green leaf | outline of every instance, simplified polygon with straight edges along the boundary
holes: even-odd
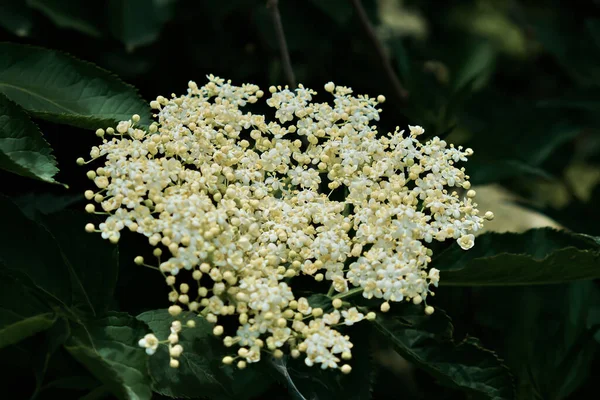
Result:
[[[49,193],[30,193],[15,197],[12,198],[13,202],[19,207],[25,216],[34,221],[38,221],[41,216],[52,214],[65,209],[74,204],[85,201],[84,197],[80,194],[72,195],[74,194],[57,195]]]
[[[326,295],[320,294],[313,294],[307,298],[309,305],[313,308],[321,308],[325,314],[333,310],[332,299]]]
[[[268,387],[272,380],[270,376],[263,372],[264,366],[264,360],[256,364],[252,364],[243,370],[222,364],[222,358],[227,355],[232,355],[235,350],[225,348],[221,341],[212,334],[212,325],[203,318],[198,316],[190,316],[189,319],[194,320],[197,325],[193,328],[184,328],[179,337],[179,342],[185,350],[179,358],[180,366],[176,369],[170,368],[168,349],[162,345],[149,360],[149,369],[153,382],[153,390],[165,396],[190,398],[196,397],[200,394],[207,397],[237,399],[250,399],[263,393]],[[146,323],[160,340],[167,339],[173,319],[166,310],[155,310],[140,314],[137,318]]]
[[[57,26],[63,28],[73,29],[93,37],[99,37],[102,35],[97,25],[94,21],[94,17],[98,17],[102,9],[99,7],[94,7],[94,3],[63,0],[27,0],[27,3],[30,7],[39,11],[45,15]]]
[[[174,0],[110,0],[108,6],[111,17],[109,21],[110,30],[114,37],[124,43],[128,51],[132,51],[137,47],[149,44],[155,41],[159,35],[163,25],[172,14],[174,4]],[[138,23],[141,19],[145,23]]]
[[[575,282],[565,285],[553,285],[529,287],[489,288],[477,290],[478,302],[472,312],[476,315],[482,328],[494,342],[494,347],[505,356],[507,363],[516,374],[520,398],[527,398],[526,394],[533,392],[543,399],[565,399],[586,380],[590,373],[597,348],[593,335],[598,328],[599,319],[595,312],[600,305],[600,294],[593,282]],[[499,297],[505,300],[502,307],[497,306]]]
[[[147,357],[143,349],[136,344],[147,332],[146,325],[125,313],[110,312],[107,317],[87,322],[84,326],[73,326],[72,336],[65,346],[66,350],[108,388],[113,395],[122,400],[139,400],[150,399],[152,395],[147,368]]]
[[[399,71],[399,75],[402,81],[407,83],[405,84],[410,86],[411,78],[411,71],[410,58],[408,53],[403,43],[401,38],[396,38],[392,41],[391,45],[396,63],[397,69]]]
[[[482,88],[489,79],[494,71],[496,56],[496,51],[491,41],[479,39],[467,47],[468,51],[467,55],[463,58],[463,64],[459,67],[454,80],[454,91],[461,91],[466,85],[470,85],[472,91],[476,91]]]
[[[45,332],[44,337],[39,346],[36,346],[36,348],[32,355],[33,367],[36,383],[35,393],[31,396],[33,397],[41,391],[44,380],[49,364],[51,358],[54,354],[66,341],[70,335],[70,328],[68,320],[62,316]]]
[[[579,280],[600,278],[600,240],[590,236],[544,228],[530,230],[522,234],[514,233],[486,233],[477,238],[474,248],[465,251],[455,244],[435,258],[432,265],[442,271],[440,275],[440,284],[448,286],[495,286],[549,284]]]
[[[543,170],[519,160],[508,159],[500,160],[490,160],[480,159],[480,160],[469,162],[468,166],[472,184],[477,185],[490,183],[509,179],[521,176],[528,176],[540,178],[548,180],[553,177]]]
[[[311,4],[312,3],[324,13],[326,14],[339,25],[344,25],[348,23],[351,19],[353,14],[353,9],[349,1],[345,0],[330,0],[326,1],[318,0],[311,0]]]
[[[0,260],[13,275],[17,274],[22,281],[27,281],[29,285],[37,288],[58,303],[70,305],[72,293],[69,272],[65,264],[61,252],[51,234],[44,228],[24,216],[17,206],[4,196],[0,195],[0,206],[3,211],[3,224],[11,229],[0,229]]]
[[[78,127],[94,129],[107,126],[113,126],[120,121],[130,119],[132,115],[138,113],[141,117],[140,125],[147,125],[150,120],[150,111],[148,105],[137,95],[136,90],[107,71],[87,62],[81,61],[65,54],[46,49],[7,43],[0,43],[0,91],[37,117],[51,121],[68,124]]]
[[[28,287],[12,275],[0,264],[0,349],[7,346],[17,343],[26,338],[40,332],[50,328],[56,321],[56,315],[40,298],[35,292],[35,290]]]
[[[21,37],[28,36],[32,30],[33,22],[33,14],[30,8],[22,1],[5,1],[0,4],[0,26],[14,34]]]
[[[600,85],[600,69],[598,65],[600,58],[600,53],[597,46],[598,42],[595,30],[597,23],[593,22],[586,26],[579,21],[574,20],[571,15],[557,13],[529,21],[535,32],[535,37],[549,53],[553,55],[565,70],[581,86]]]
[[[561,93],[559,97],[543,100],[538,102],[537,105],[542,108],[561,109],[579,109],[593,112],[597,112],[600,108],[600,90],[595,87],[581,87],[574,90]]]
[[[43,137],[36,124],[32,122],[25,111],[0,93],[0,168],[22,176],[33,178],[52,183],[56,183],[54,177],[58,171],[56,160],[52,154],[52,149]]]
[[[514,389],[509,371],[492,351],[485,349],[473,338],[468,338],[456,344],[451,337],[453,329],[449,317],[439,309],[431,316],[424,315],[423,307],[409,304],[400,304],[395,311],[386,314],[380,313],[373,322],[376,329],[386,338],[403,357],[429,373],[444,385],[471,393],[479,398],[499,400],[514,399]]]
[[[94,315],[101,315],[106,311],[113,298],[119,270],[119,256],[118,247],[109,243],[96,235],[84,233],[84,227],[89,221],[89,214],[73,212],[68,210],[41,217],[43,224],[54,237],[61,251],[65,263],[71,273],[71,281],[73,289],[73,301],[75,307],[82,306]]]

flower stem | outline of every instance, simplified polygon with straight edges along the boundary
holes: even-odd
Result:
[[[296,87],[296,81],[290,58],[280,14],[278,4],[278,0],[267,0],[267,8],[270,10],[275,30],[282,61],[283,69],[286,79],[292,90]]]
[[[339,298],[340,299],[352,296],[357,293],[359,293],[363,291],[364,289],[361,287],[357,287],[359,288],[355,288],[343,293],[340,293],[332,297],[332,299],[335,299]]]

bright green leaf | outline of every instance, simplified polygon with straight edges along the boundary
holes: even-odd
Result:
[[[141,116],[141,124],[148,124],[150,120],[150,111],[148,105],[139,97],[134,88],[126,84],[110,73],[90,63],[78,60],[68,55],[51,50],[40,48],[7,43],[0,43],[0,92],[39,118],[80,127],[94,129],[113,125],[122,120],[127,120],[136,113]]]
[[[121,400],[139,400],[150,399],[152,395],[147,368],[147,356],[144,351],[137,343],[147,332],[147,327],[128,314],[112,312],[106,317],[88,322],[83,326],[74,325],[72,338],[65,344],[66,350],[108,388],[112,394]]]
[[[234,350],[224,347],[221,340],[217,339],[212,333],[213,326],[204,319],[198,316],[189,317],[197,323],[194,328],[184,329],[180,334],[179,342],[185,350],[179,358],[180,366],[176,369],[169,368],[169,354],[165,347],[161,346],[149,360],[149,369],[154,384],[152,389],[163,395],[173,397],[196,397],[200,394],[207,397],[237,399],[235,400],[249,399],[259,395],[267,389],[272,380],[270,376],[264,373],[264,360],[257,364],[252,364],[243,370],[239,370],[233,366],[227,366],[222,363],[222,358],[227,355],[233,355]],[[167,339],[173,319],[166,310],[155,310],[140,314],[137,318],[147,324],[155,335],[161,340]]]
[[[415,306],[408,304],[397,305],[398,311],[378,315],[373,324],[380,333],[391,342],[398,353],[417,366],[428,372],[446,386],[465,391],[484,399],[503,400],[514,399],[514,389],[511,376],[508,370],[493,352],[483,348],[475,338],[468,338],[457,344],[452,339],[452,327],[449,317],[439,309],[430,317],[425,314],[422,306]]]
[[[52,154],[52,149],[43,137],[36,124],[32,122],[24,110],[0,93],[0,168],[22,176],[33,178],[52,183],[56,183],[54,177],[58,171],[56,160]]]
[[[513,233],[487,233],[476,238],[474,248],[465,251],[455,244],[435,258],[432,265],[441,270],[440,284],[448,286],[494,286],[548,284],[578,280],[600,278],[600,243],[598,238],[545,228],[530,230],[523,234]]]

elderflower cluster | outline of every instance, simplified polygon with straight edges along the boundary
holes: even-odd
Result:
[[[178,342],[180,329],[194,326],[192,319],[183,327],[181,321],[198,314],[214,325],[213,333],[238,351],[222,360],[226,364],[236,363],[239,369],[260,360],[265,351],[281,358],[285,352],[304,359],[306,364],[349,371],[353,344],[342,328],[377,316],[370,309],[352,307],[341,299],[362,291],[363,297],[381,299],[381,312],[389,311],[391,302],[411,301],[420,305],[439,283],[439,270],[427,268],[433,252],[426,246],[433,241],[456,240],[465,251],[474,245],[474,234],[492,214],[479,215],[466,173],[456,164],[466,161],[472,150],[451,145],[436,137],[423,144],[417,140],[424,128],[410,125],[409,131],[379,132],[375,126],[384,97],[353,96],[352,89],[328,83],[324,89],[333,96],[333,104],[312,101],[316,92],[300,85],[296,90],[272,86],[266,104],[275,109],[275,120],[268,120],[264,115],[242,110],[265,95],[255,84],[236,85],[211,75],[204,87],[190,81],[187,94],[169,99],[160,96],[150,103],[159,118],[146,129],[138,126],[139,116],[97,133],[104,142],[91,150],[91,161],[77,160],[80,165],[102,158],[104,165],[87,173],[99,190],[85,193],[108,217],[97,227],[89,223],[85,228],[116,244],[124,227],[147,237],[157,261],[156,268],[137,256],[134,263],[159,269],[171,291],[169,313],[176,319],[167,340],[173,368],[184,350]],[[301,275],[330,283],[331,313],[294,294],[294,278]],[[160,343],[151,333],[138,342],[151,355]],[[89,203],[85,210],[96,213],[96,205]],[[425,312],[431,315],[433,308],[426,305]]]

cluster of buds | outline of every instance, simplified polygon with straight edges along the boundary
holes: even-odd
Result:
[[[159,97],[150,103],[158,119],[147,128],[138,126],[139,116],[97,133],[104,141],[90,152],[91,160],[77,160],[82,166],[102,157],[104,165],[87,173],[99,190],[85,192],[86,198],[98,204],[107,219],[97,227],[89,223],[85,228],[116,244],[124,227],[147,238],[157,263],[148,263],[139,255],[134,263],[158,269],[171,289],[169,313],[176,319],[167,340],[173,368],[183,349],[177,342],[181,321],[198,314],[214,325],[213,334],[222,338],[224,346],[238,348],[222,361],[242,368],[261,359],[261,355],[303,357],[306,364],[349,371],[353,344],[343,327],[377,317],[373,310],[353,307],[342,299],[361,292],[365,298],[381,300],[380,312],[388,311],[392,302],[410,301],[424,304],[424,313],[434,312],[427,299],[439,282],[439,271],[428,267],[433,253],[426,244],[452,238],[466,251],[474,245],[474,234],[492,214],[479,215],[465,170],[456,166],[473,152],[450,144],[436,137],[423,144],[416,139],[425,131],[419,126],[410,126],[408,132],[397,129],[390,133],[379,132],[373,121],[378,121],[384,97],[353,96],[352,89],[327,83],[324,88],[333,98],[333,104],[312,101],[317,92],[301,86],[294,90],[272,86],[266,104],[275,109],[275,119],[270,121],[263,115],[241,110],[266,95],[251,83],[238,86],[211,75],[204,87],[190,81],[186,96]],[[328,294],[334,310],[328,313],[293,292],[295,277],[302,275],[331,285]],[[149,334],[138,343],[151,355],[160,342]],[[85,210],[96,213],[97,204],[89,203]]]

